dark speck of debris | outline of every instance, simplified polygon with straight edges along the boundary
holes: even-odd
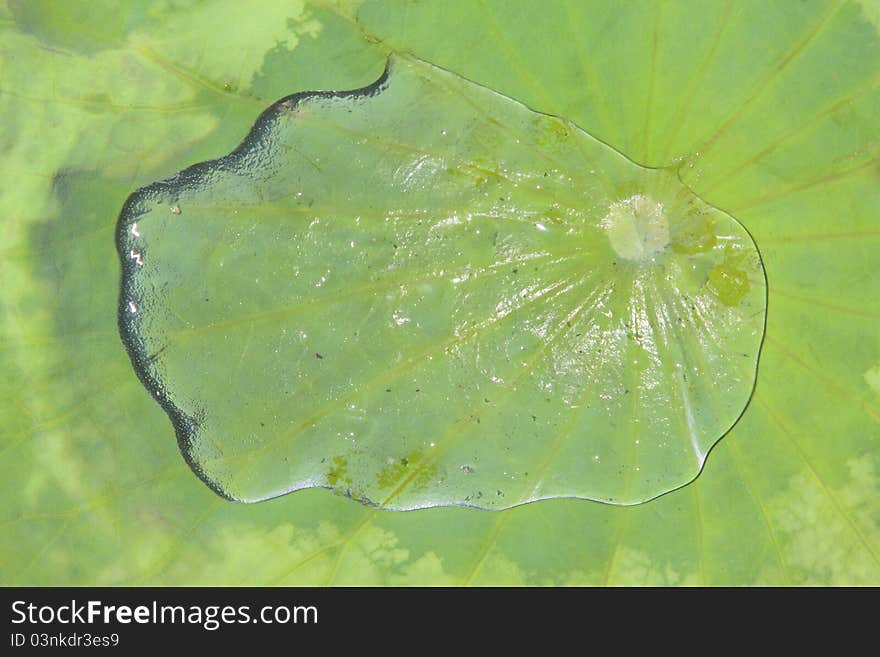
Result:
[[[319,353],[316,352],[315,355],[316,359],[323,359],[323,356]]]
[[[391,388],[386,388],[385,391],[386,393],[390,393],[391,392]]]
[[[474,470],[471,466],[465,464],[461,466],[461,470],[466,474],[471,474],[475,471]]]

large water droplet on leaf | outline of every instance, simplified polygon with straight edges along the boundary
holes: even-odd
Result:
[[[538,113],[504,96],[416,59],[394,56],[383,78],[365,89],[342,93],[303,93],[280,101],[263,114],[244,143],[227,157],[195,166],[130,196],[120,218],[117,237],[123,268],[119,326],[140,378],[173,419],[183,453],[196,472],[219,493],[236,500],[258,501],[306,487],[327,486],[369,503],[399,510],[446,504],[501,508],[547,497],[572,496],[623,504],[645,501],[694,479],[713,444],[733,425],[750,398],[764,323],[766,281],[755,245],[734,218],[696,198],[671,170],[641,168],[563,119]]]

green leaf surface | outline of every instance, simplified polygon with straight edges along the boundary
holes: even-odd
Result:
[[[3,491],[0,579],[6,584],[428,584],[685,584],[880,583],[879,443],[880,437],[880,321],[876,206],[880,205],[878,159],[878,10],[876,2],[728,2],[376,3],[309,5],[298,3],[158,2],[96,8],[89,3],[10,2],[0,10],[0,166],[7,184],[0,191],[4,236],[0,252]],[[303,491],[251,506],[224,501],[202,484],[181,458],[170,421],[135,378],[115,327],[120,270],[113,240],[117,213],[132,190],[233,150],[270,103],[300,89],[357,89],[379,78],[389,50],[406,51],[542,112],[565,117],[642,166],[676,166],[694,193],[742,222],[761,252],[768,285],[767,326],[754,395],[744,415],[712,451],[695,482],[645,504],[622,508],[580,500],[547,500],[496,513],[464,509],[433,509],[401,513],[371,509],[324,489]]]

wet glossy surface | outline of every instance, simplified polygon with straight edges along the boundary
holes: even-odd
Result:
[[[698,474],[712,445],[733,425],[750,398],[763,331],[766,291],[760,258],[748,234],[732,217],[702,202],[668,169],[641,168],[563,119],[539,114],[507,98],[419,60],[394,57],[385,76],[367,89],[340,94],[300,94],[269,108],[239,150],[134,193],[120,216],[117,239],[124,270],[119,317],[124,340],[141,378],[174,421],[183,452],[195,471],[221,495],[252,502],[311,486],[328,486],[367,502],[398,510],[443,504],[503,508],[546,497],[575,496],[622,504],[644,501],[684,484]]]

